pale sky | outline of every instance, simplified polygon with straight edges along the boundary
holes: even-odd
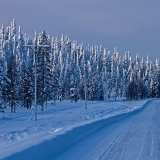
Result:
[[[45,30],[47,34],[54,37],[57,36],[59,40],[63,32],[67,36],[72,40],[77,40],[80,45],[83,41],[85,48],[88,44],[93,45],[98,45],[102,44],[102,47],[113,52],[114,45],[118,48],[120,55],[123,56],[125,51],[129,51],[134,59],[137,53],[138,53],[140,57],[144,57],[146,59],[147,54],[152,61],[155,61],[155,59],[160,57],[159,45],[160,43],[160,1],[158,0],[97,0],[27,0],[3,0],[0,4],[0,25],[3,24],[5,28],[10,25],[11,20],[14,18],[16,22],[17,28],[20,24],[23,33],[27,33],[31,38],[33,38],[35,30],[38,32]]]

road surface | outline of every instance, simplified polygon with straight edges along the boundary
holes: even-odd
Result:
[[[150,102],[149,102],[143,110],[124,119],[116,122],[108,126],[104,127],[82,139],[82,140],[75,143],[60,154],[55,160],[160,160],[160,100],[155,100]],[[50,157],[50,160],[55,158]]]

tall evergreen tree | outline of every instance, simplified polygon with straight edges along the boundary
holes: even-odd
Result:
[[[20,68],[22,68],[20,76],[21,80],[20,79],[19,90],[19,97],[21,102],[21,106],[23,106],[28,109],[31,108],[32,102],[32,100],[33,96],[32,98],[33,91],[32,80],[34,79],[31,79],[28,69],[27,70],[26,65],[23,61],[22,67]]]
[[[19,87],[17,83],[17,78],[18,80],[17,76],[18,76],[17,72],[17,68],[15,58],[13,54],[14,53],[12,53],[8,63],[7,74],[8,79],[9,79],[11,80],[6,83],[4,93],[8,102],[9,102],[11,108],[11,112],[14,113],[16,112],[16,108],[18,101],[18,87]]]
[[[44,102],[48,100],[49,94],[50,94],[48,89],[51,84],[50,85],[51,67],[51,61],[50,56],[51,56],[50,52],[50,48],[41,47],[38,52],[37,59],[37,85],[38,83],[37,90],[37,103],[42,106],[42,110],[41,108],[42,112],[44,108]],[[48,38],[46,35],[45,31],[43,31],[41,36],[39,38],[39,44],[42,45],[50,45],[50,41],[49,43]]]

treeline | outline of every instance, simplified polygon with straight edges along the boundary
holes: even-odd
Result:
[[[53,99],[69,100],[72,94],[76,95],[76,100],[85,98],[85,85],[86,83],[87,100],[104,100],[107,98],[112,98],[123,97],[127,100],[140,99],[151,97],[160,97],[160,70],[159,59],[152,63],[147,56],[146,60],[140,60],[138,54],[133,60],[127,51],[122,58],[118,55],[120,54],[115,46],[113,53],[112,53],[101,46],[88,46],[84,48],[83,44],[78,44],[77,41],[72,41],[67,37],[63,35],[60,40],[46,35],[45,31],[38,35],[35,32],[35,36],[33,40],[29,39],[26,34],[22,34],[20,26],[17,33],[15,21],[13,20],[10,26],[4,30],[3,24],[0,30],[0,94],[1,108],[2,108],[9,104],[11,108],[11,112],[15,112],[17,106],[22,106],[30,109],[34,100],[34,80],[35,71],[34,52],[23,45],[30,45],[38,43],[38,45],[50,45],[50,48],[46,48],[42,47],[38,49],[38,53],[36,58],[37,64],[37,103],[42,106],[42,111],[46,101]],[[70,92],[74,89],[74,93]]]

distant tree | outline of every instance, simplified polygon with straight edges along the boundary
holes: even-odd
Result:
[[[42,111],[44,108],[44,103],[53,98],[56,99],[70,99],[70,89],[74,88],[78,98],[85,99],[84,89],[85,79],[86,77],[87,91],[87,98],[90,100],[104,100],[106,96],[107,98],[114,97],[114,98],[123,97],[130,100],[135,99],[140,99],[150,97],[160,97],[160,66],[158,58],[154,63],[150,62],[148,55],[146,61],[142,59],[141,63],[138,54],[136,55],[135,59],[131,57],[129,51],[125,53],[121,61],[117,47],[114,47],[113,53],[101,47],[88,45],[84,50],[83,43],[79,45],[77,41],[72,41],[66,36],[62,35],[59,40],[57,37],[53,38],[46,36],[45,30],[41,34],[40,33],[38,39],[36,34],[33,42],[25,33],[23,36],[20,26],[18,32],[16,30],[16,25],[15,20],[12,20],[11,25],[4,29],[3,24],[0,30],[0,86],[0,96],[5,104],[9,103],[12,112],[16,111],[14,107],[20,102],[26,107],[30,107],[34,94],[34,72],[33,51],[23,47],[26,44],[35,44],[36,40],[38,44],[47,45],[51,44],[51,48],[42,47],[38,50],[37,59],[37,104],[42,106]],[[84,66],[88,66],[86,70],[84,70]]]
[[[29,73],[28,69],[26,68],[26,64],[23,62],[21,69],[22,69],[21,72],[20,77],[21,75],[21,78],[19,88],[19,93],[21,104],[21,106],[23,106],[28,109],[31,108],[32,102],[32,100],[33,96],[32,98],[33,91],[32,80]]]
[[[37,91],[37,103],[43,107],[41,109],[43,112],[44,108],[44,102],[47,101],[49,93],[49,91],[48,89],[50,85],[51,68],[51,61],[50,56],[51,56],[50,52],[50,48],[47,48],[41,47],[38,52],[37,59]],[[41,36],[39,38],[39,44],[44,45],[50,45],[50,43],[47,36],[46,35],[45,31],[43,31]]]
[[[10,105],[11,109],[11,112],[14,113],[16,112],[16,108],[18,100],[18,89],[17,78],[18,80],[17,75],[18,75],[17,72],[16,68],[17,68],[14,55],[12,54],[14,53],[12,53],[8,63],[7,74],[7,79],[8,77],[9,81],[8,80],[5,86],[5,90],[4,88],[3,93],[5,96]]]
[[[50,94],[53,96],[49,97],[54,99],[54,107],[56,104],[55,103],[57,98],[60,98],[58,96],[59,88],[58,75],[56,71],[56,70],[53,69],[53,71],[51,73],[50,79],[51,77],[50,82],[50,86],[49,89],[48,87],[49,91],[48,93],[52,93]]]

